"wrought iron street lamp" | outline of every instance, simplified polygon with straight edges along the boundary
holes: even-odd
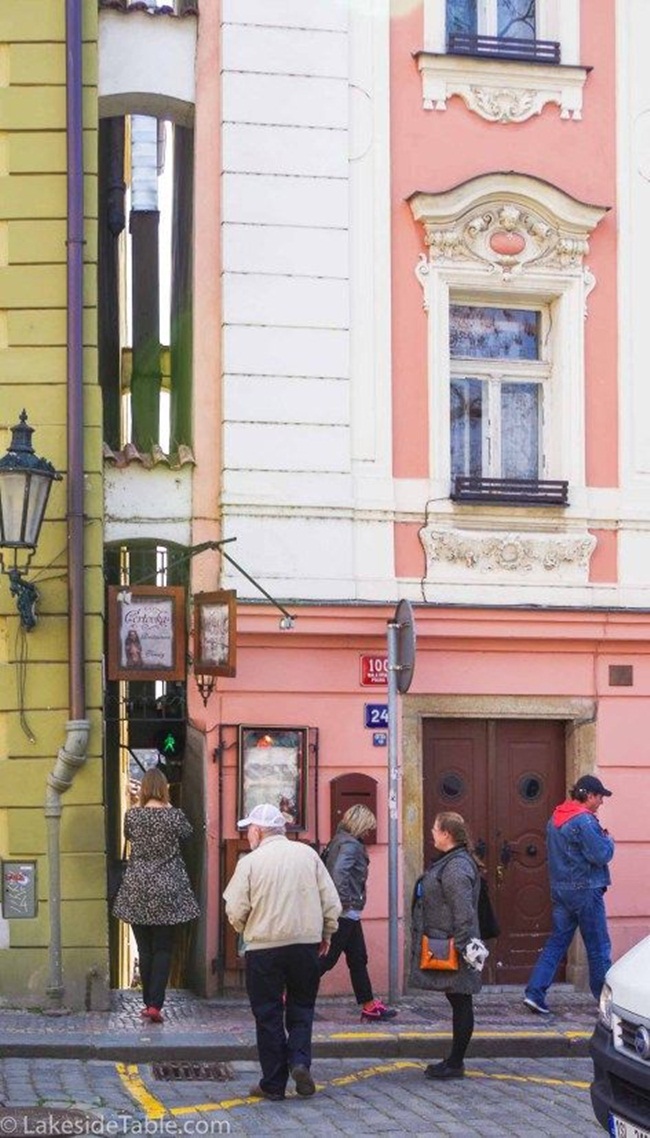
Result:
[[[6,454],[0,461],[0,570],[9,576],[11,594],[15,596],[22,627],[30,631],[36,624],[35,608],[38,598],[38,592],[35,585],[24,578],[36,548],[52,482],[62,478],[49,461],[36,455],[31,443],[33,428],[27,424],[27,413],[23,409],[18,423],[12,428],[12,438]],[[5,560],[7,549],[10,556]]]

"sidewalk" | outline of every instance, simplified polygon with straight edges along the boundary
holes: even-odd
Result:
[[[38,1010],[15,1010],[0,1006],[0,1056],[111,1060],[129,1063],[187,1060],[206,1062],[256,1058],[254,1023],[245,997],[232,995],[219,999],[203,1000],[186,991],[169,991],[164,1010],[165,1024],[156,1025],[140,1020],[141,998],[137,991],[114,991],[110,1012],[51,1014]],[[596,1020],[596,1006],[591,996],[577,993],[570,986],[556,985],[550,991],[549,1004],[554,1014],[548,1017],[534,1016],[522,1003],[522,988],[487,988],[475,998],[476,1026],[469,1057],[584,1057]],[[323,1058],[438,1058],[444,1054],[451,1030],[451,1009],[442,994],[409,992],[397,1001],[398,1017],[385,1023],[361,1024],[356,1004],[350,997],[324,997],[318,1000],[314,1031],[314,1055]]]

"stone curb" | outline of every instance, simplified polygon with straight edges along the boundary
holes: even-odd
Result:
[[[171,1059],[210,1062],[258,1059],[255,1044],[239,1040],[215,1043],[201,1042],[196,1037],[168,1034],[165,1038],[152,1042],[140,1040],[131,1042],[123,1037],[84,1038],[82,1034],[70,1039],[33,1036],[28,1039],[0,1037],[0,1057],[111,1061],[129,1063],[165,1062]],[[403,1033],[341,1033],[328,1037],[314,1037],[313,1051],[315,1058],[412,1058],[429,1059],[442,1058],[448,1049],[449,1032],[425,1033],[407,1031]],[[520,1058],[588,1057],[591,1032],[505,1031],[495,1032],[478,1031],[473,1037],[467,1058]]]

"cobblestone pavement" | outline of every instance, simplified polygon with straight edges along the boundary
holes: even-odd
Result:
[[[0,1135],[11,1138],[26,1134],[48,1136],[93,1134],[114,1138],[131,1134],[150,1135],[154,1138],[232,1134],[255,1138],[283,1133],[309,1138],[343,1135],[366,1138],[372,1135],[408,1135],[417,1138],[554,1138],[566,1135],[596,1138],[603,1134],[592,1114],[588,1089],[592,1063],[581,1058],[531,1059],[475,1059],[468,1061],[466,1079],[440,1085],[423,1079],[424,1061],[413,1059],[319,1059],[312,1068],[318,1087],[315,1097],[301,1100],[292,1093],[282,1104],[252,1099],[247,1093],[259,1076],[258,1064],[244,1059],[230,1063],[226,1081],[161,1081],[154,1077],[152,1066],[97,1061],[4,1058],[0,1060]]]
[[[150,1062],[164,1056],[199,1059],[252,1059],[256,1056],[254,1020],[244,996],[204,1000],[184,991],[168,991],[162,1026],[141,1021],[141,994],[130,990],[111,993],[111,1006],[105,1011],[78,1011],[54,1016],[39,1008],[21,1009],[0,1006],[0,1054],[27,1057],[67,1058]],[[402,995],[397,1002],[398,1018],[377,1024],[362,1024],[352,997],[327,997],[318,999],[314,1029],[314,1054],[320,1058],[432,1058],[444,1054],[451,1026],[448,1003],[440,993],[415,993]],[[522,988],[484,989],[475,999],[476,1025],[471,1054],[483,1058],[512,1055],[544,1057],[587,1054],[587,1044],[596,1022],[596,1006],[591,996],[577,993],[567,986],[555,984],[550,994],[552,1017],[533,1016],[524,1006]]]

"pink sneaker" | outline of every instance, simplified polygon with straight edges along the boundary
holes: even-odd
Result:
[[[374,999],[371,1004],[362,1006],[361,1011],[361,1021],[378,1021],[391,1019],[397,1017],[397,1010],[386,1006],[379,999]]]

